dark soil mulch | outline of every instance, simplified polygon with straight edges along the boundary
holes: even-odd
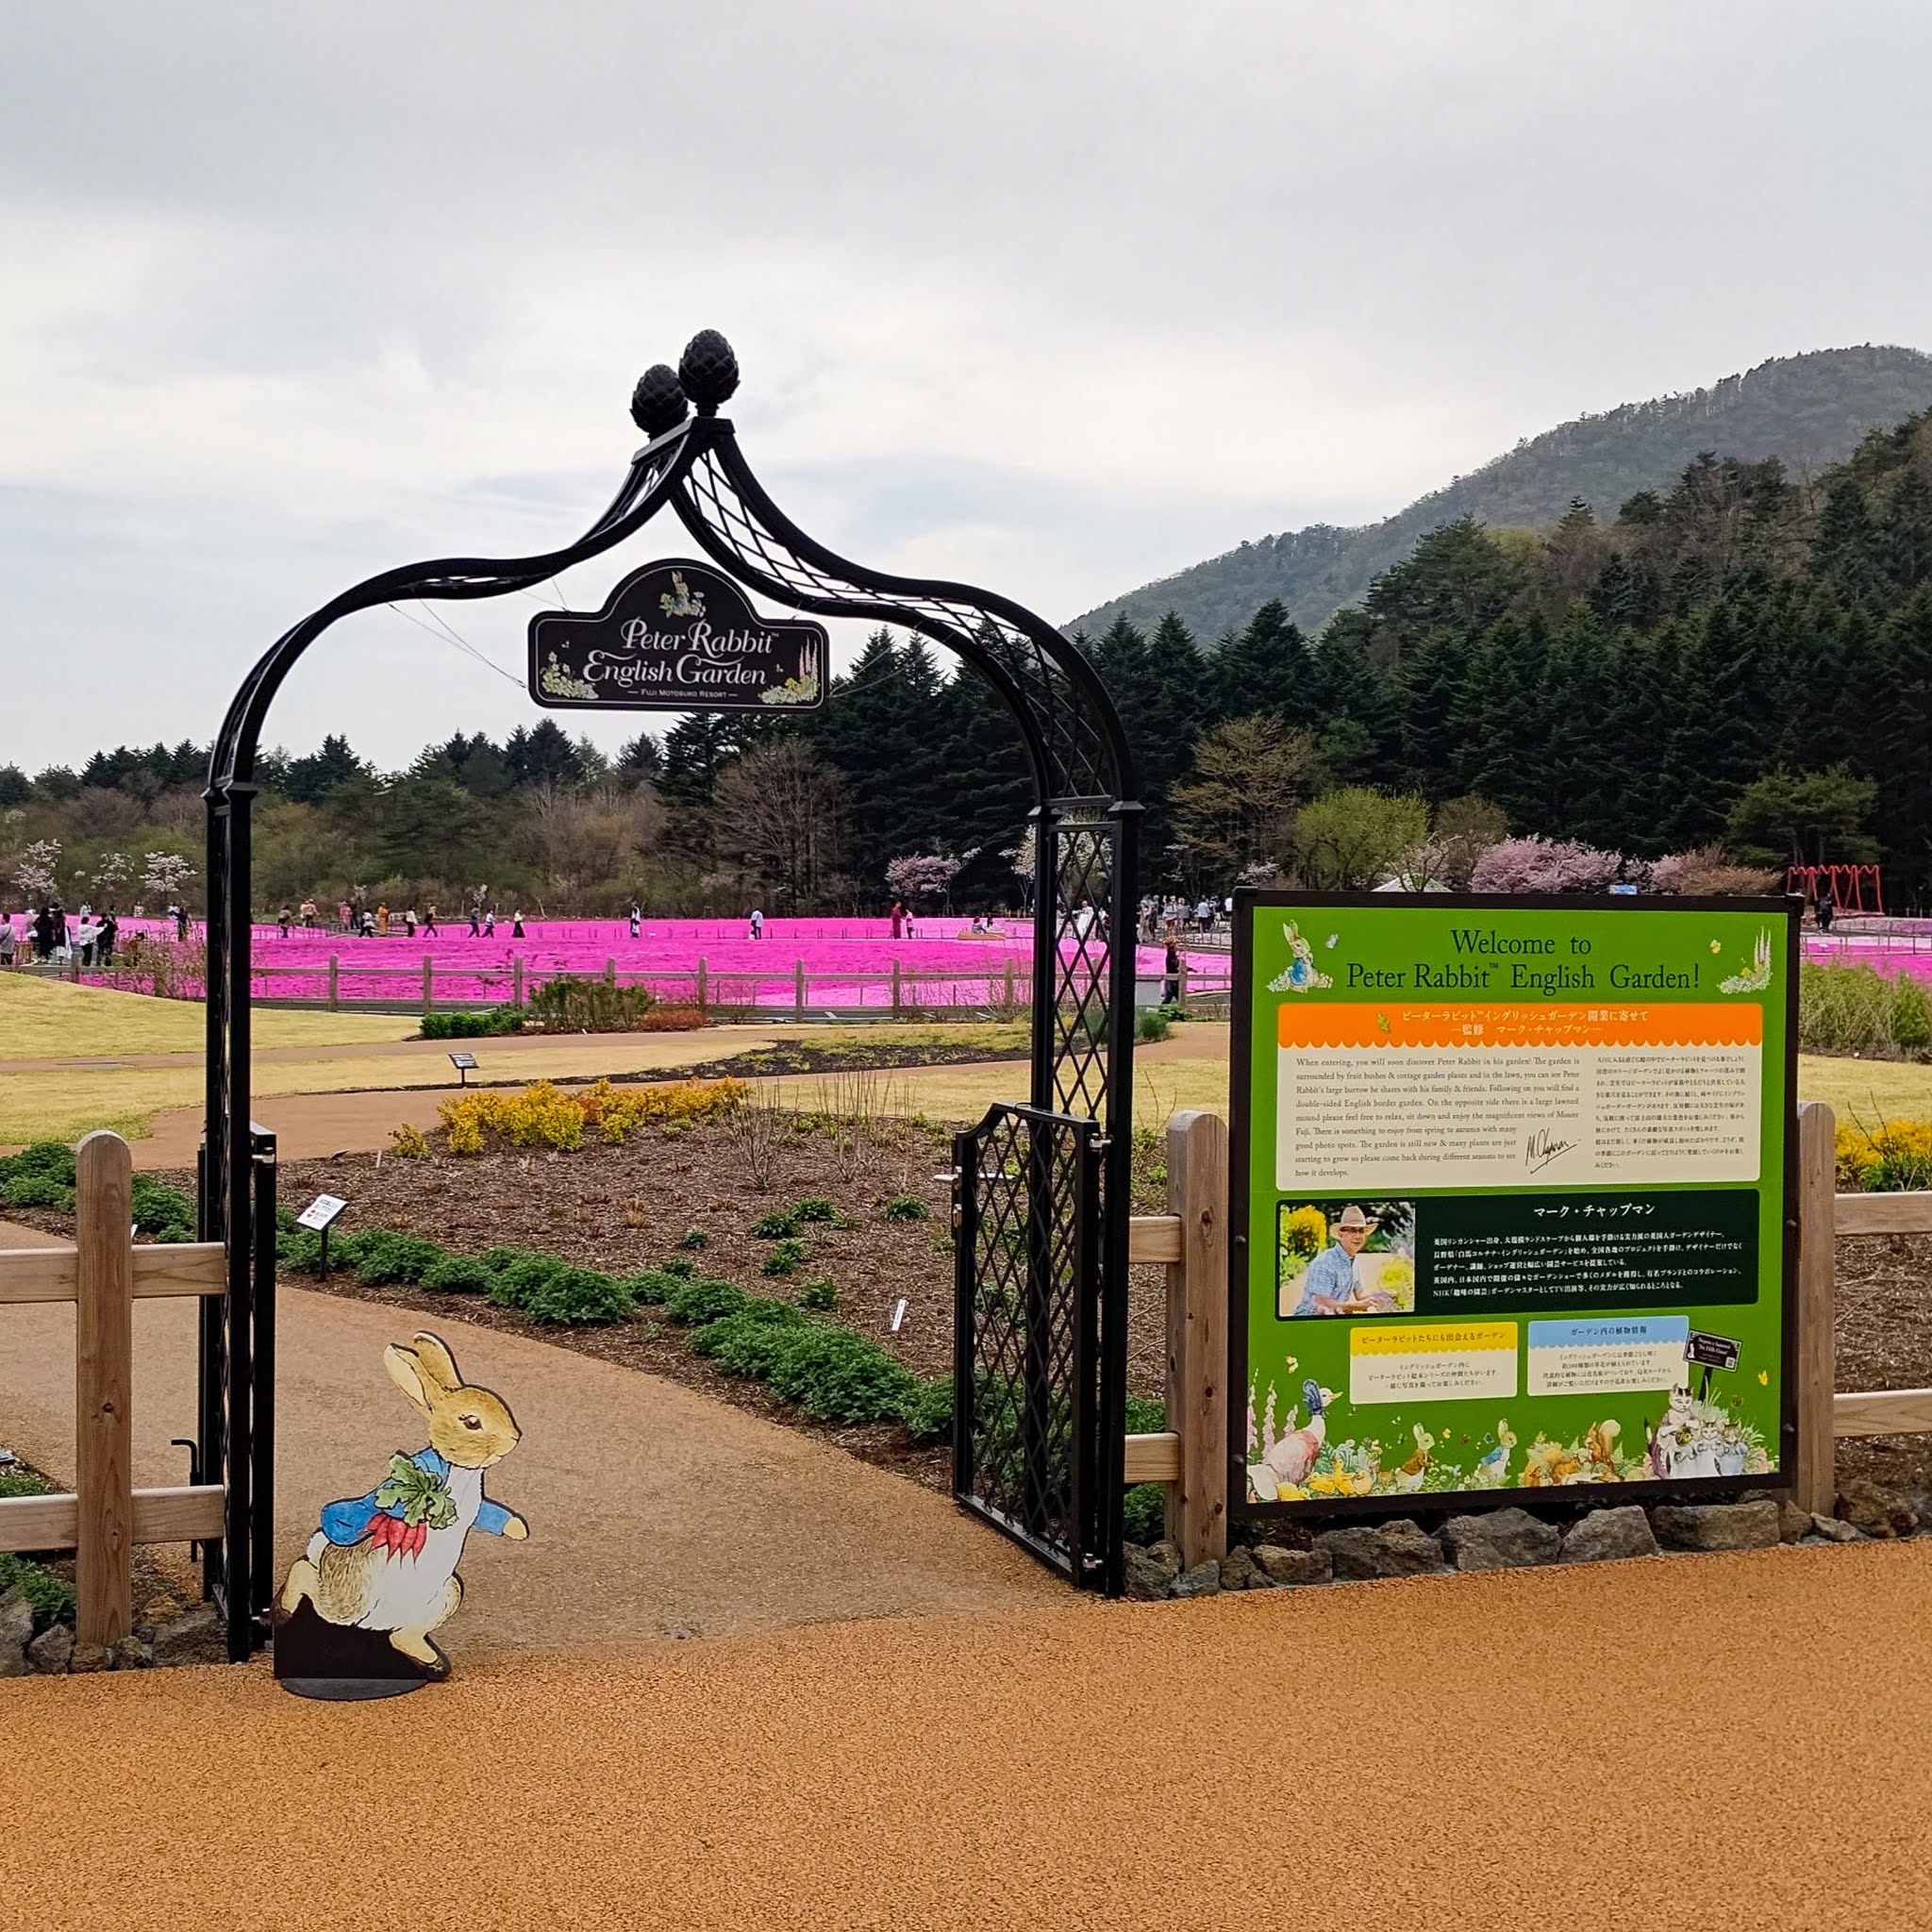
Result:
[[[1862,1391],[1932,1387],[1932,1236],[1844,1237],[1838,1242],[1836,1384],[1839,1390]],[[1932,1434],[1840,1440],[1835,1457],[1840,1483],[1857,1475],[1907,1491],[1932,1490]]]
[[[638,1136],[625,1146],[589,1145],[575,1154],[515,1150],[411,1161],[363,1154],[281,1166],[280,1200],[297,1208],[325,1190],[351,1201],[340,1228],[381,1225],[425,1235],[462,1254],[499,1244],[527,1245],[624,1274],[683,1253],[679,1238],[695,1226],[708,1237],[693,1264],[755,1292],[792,1299],[806,1280],[828,1276],[841,1291],[833,1318],[875,1340],[922,1377],[951,1373],[953,1259],[948,1230],[950,1143],[944,1131],[908,1121],[879,1121],[859,1147],[842,1146],[803,1116],[775,1141],[763,1192],[730,1125],[706,1123],[675,1137]],[[336,1274],[330,1292],[522,1333],[670,1377],[762,1416],[820,1435],[861,1457],[940,1489],[947,1486],[948,1451],[912,1445],[899,1427],[836,1428],[809,1423],[758,1385],[724,1375],[687,1348],[682,1330],[651,1313],[609,1329],[560,1330],[478,1301],[404,1288],[371,1288]],[[1841,1238],[1838,1257],[1837,1387],[1844,1391],[1932,1387],[1932,1236]],[[1164,1270],[1141,1267],[1130,1272],[1129,1386],[1135,1395],[1162,1393],[1166,1355]],[[1932,1435],[1843,1440],[1838,1448],[1837,1472],[1910,1490],[1932,1490]],[[756,1220],[810,1195],[830,1199],[850,1226],[803,1228],[811,1257],[791,1277],[766,1277],[759,1270],[773,1244],[749,1233]],[[1165,1177],[1157,1145],[1136,1154],[1136,1212],[1159,1212]],[[932,1211],[924,1222],[886,1221],[883,1207],[899,1194],[917,1195]],[[71,1234],[72,1219],[42,1210],[11,1210],[9,1220]],[[908,1307],[897,1334],[891,1318],[902,1296]],[[192,1174],[160,1176],[192,1191]]]
[[[956,1065],[1026,1060],[1031,1050],[1024,1043],[973,1045],[955,1041],[879,1039],[851,1041],[789,1041],[689,1065],[643,1069],[595,1075],[563,1075],[553,1083],[566,1089],[588,1085],[602,1077],[613,1085],[674,1083],[691,1079],[750,1078],[787,1074],[850,1074]],[[528,1075],[472,1078],[467,1084],[471,1089],[508,1089],[527,1086]],[[345,1092],[408,1091],[412,1089],[378,1085],[337,1090]]]
[[[875,1341],[923,1378],[951,1374],[954,1292],[948,1131],[904,1120],[880,1121],[857,1143],[810,1124],[811,1116],[779,1116],[782,1128],[767,1155],[764,1191],[759,1191],[742,1139],[728,1123],[703,1123],[673,1136],[639,1134],[622,1147],[594,1142],[574,1153],[508,1149],[452,1158],[436,1136],[427,1160],[361,1154],[280,1165],[278,1200],[296,1210],[324,1191],[350,1202],[336,1230],[380,1226],[424,1235],[458,1253],[475,1254],[495,1245],[526,1246],[623,1275],[682,1255],[702,1274],[732,1281],[749,1291],[791,1300],[807,1281],[829,1277],[840,1291],[831,1318]],[[370,1287],[341,1272],[324,1284],[303,1274],[283,1280],[435,1318],[520,1333],[670,1378],[769,1419],[818,1435],[859,1457],[941,1491],[950,1483],[950,1449],[913,1443],[898,1425],[839,1427],[812,1423],[757,1383],[726,1375],[689,1349],[685,1331],[648,1307],[624,1324],[578,1329],[543,1325],[481,1300],[401,1286]],[[1133,1393],[1158,1396],[1165,1377],[1164,1270],[1130,1271],[1129,1379]],[[789,1277],[761,1273],[774,1243],[749,1232],[756,1221],[810,1196],[830,1200],[847,1226],[802,1225],[810,1257]],[[1140,1212],[1158,1208],[1164,1176],[1152,1149],[1140,1161]],[[927,1205],[926,1220],[887,1220],[886,1204],[908,1194]],[[679,1243],[693,1227],[707,1236],[702,1250],[687,1251]],[[891,1320],[902,1297],[908,1306],[896,1333]],[[190,1174],[160,1177],[192,1189]]]

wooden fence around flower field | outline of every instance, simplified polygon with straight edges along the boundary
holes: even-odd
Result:
[[[701,956],[691,968],[621,968],[615,957],[607,958],[601,971],[531,966],[521,954],[489,967],[423,955],[420,963],[362,964],[333,955],[303,965],[252,965],[252,1002],[258,1006],[305,1009],[422,1011],[481,1010],[500,1006],[524,1007],[541,984],[563,978],[600,978],[613,986],[647,988],[663,1006],[696,1008],[709,1015],[790,1013],[799,1022],[825,1013],[1024,1015],[1031,1009],[1032,960],[1007,954],[983,965],[939,967],[894,965],[878,971],[813,966],[802,958],[766,969],[714,968]],[[1224,1008],[1229,988],[1226,966],[1183,962],[1177,980],[1178,1002],[1197,1011]],[[25,963],[14,969],[28,976],[82,980],[94,974],[76,960],[63,964]],[[1140,975],[1151,1002],[1169,991],[1165,973]],[[302,991],[275,991],[291,981],[303,986]]]
[[[132,1172],[129,1146],[113,1133],[95,1132],[79,1142],[75,1158],[75,1247],[0,1250],[0,1305],[71,1301],[76,1305],[76,1487],[74,1492],[0,1499],[0,1552],[75,1553],[77,1642],[109,1647],[132,1629],[132,1551],[135,1544],[215,1540],[224,1534],[225,1496],[219,1484],[137,1490],[132,1484],[133,1302],[139,1296],[218,1297],[225,1293],[225,1250],[217,1243],[136,1245],[132,1232]]]
[[[1125,1483],[1160,1482],[1168,1486],[1167,1532],[1187,1567],[1225,1554],[1227,1534],[1228,1415],[1227,1130],[1211,1113],[1175,1113],[1167,1136],[1168,1214],[1133,1219],[1129,1258],[1167,1266],[1167,1430],[1126,1438]],[[1841,1393],[1835,1387],[1836,1248],[1840,1238],[1932,1234],[1932,1191],[1837,1194],[1835,1121],[1828,1106],[1807,1102],[1797,1109],[1798,1186],[1790,1208],[1798,1234],[1795,1381],[1798,1438],[1789,1493],[1806,1509],[1829,1514],[1835,1499],[1834,1447],[1836,1438],[1932,1433],[1932,1388]]]

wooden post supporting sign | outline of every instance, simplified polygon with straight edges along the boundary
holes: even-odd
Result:
[[[1807,1102],[1798,1108],[1798,1175],[1795,1211],[1798,1223],[1796,1387],[1797,1437],[1792,1495],[1799,1507],[1815,1513],[1831,1514],[1836,1493],[1834,1460],[1836,1172],[1835,1118],[1829,1106]]]
[[[1226,1219],[1228,1193],[1228,1129],[1217,1114],[1187,1110],[1174,1113],[1167,1130],[1168,1209],[1179,1218],[1180,1257],[1168,1266],[1168,1317],[1167,1427],[1181,1437],[1180,1476],[1168,1487],[1166,1528],[1185,1569],[1225,1555],[1227,1537],[1227,1462],[1228,1251]]]

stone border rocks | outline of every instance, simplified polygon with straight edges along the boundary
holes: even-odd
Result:
[[[1619,1505],[1587,1509],[1566,1527],[1516,1506],[1450,1517],[1432,1532],[1407,1518],[1313,1526],[1307,1548],[1268,1541],[1232,1546],[1224,1558],[1183,1571],[1177,1550],[1169,1542],[1126,1546],[1126,1595],[1141,1601],[1191,1598],[1234,1591],[1303,1588],[1342,1582],[1775,1547],[1781,1543],[1818,1546],[1932,1534],[1932,1496],[1907,1495],[1861,1479],[1847,1483],[1832,1517],[1808,1514],[1788,1499],[1767,1494],[1729,1501]]]
[[[52,1675],[227,1661],[225,1638],[213,1605],[204,1604],[186,1609],[170,1598],[156,1599],[142,1613],[143,1623],[111,1647],[77,1644],[72,1625],[56,1621],[35,1634],[35,1613],[23,1592],[16,1588],[0,1596],[0,1678],[38,1674]]]

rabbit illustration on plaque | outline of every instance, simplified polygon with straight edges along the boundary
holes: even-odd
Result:
[[[460,1607],[464,1588],[457,1571],[471,1528],[520,1541],[529,1535],[525,1519],[484,1494],[484,1474],[515,1449],[522,1435],[507,1403],[495,1392],[464,1383],[448,1345],[425,1331],[384,1351],[383,1363],[391,1378],[427,1424],[428,1446],[411,1455],[395,1453],[383,1478],[365,1495],[326,1504],[304,1557],[292,1564],[281,1593],[276,1641],[277,1678],[400,1678],[423,1681],[447,1677],[450,1663],[430,1636]],[[341,1633],[339,1641],[316,1643],[298,1624],[305,1604],[320,1623]],[[349,1637],[353,1630],[383,1640],[373,1647]]]

